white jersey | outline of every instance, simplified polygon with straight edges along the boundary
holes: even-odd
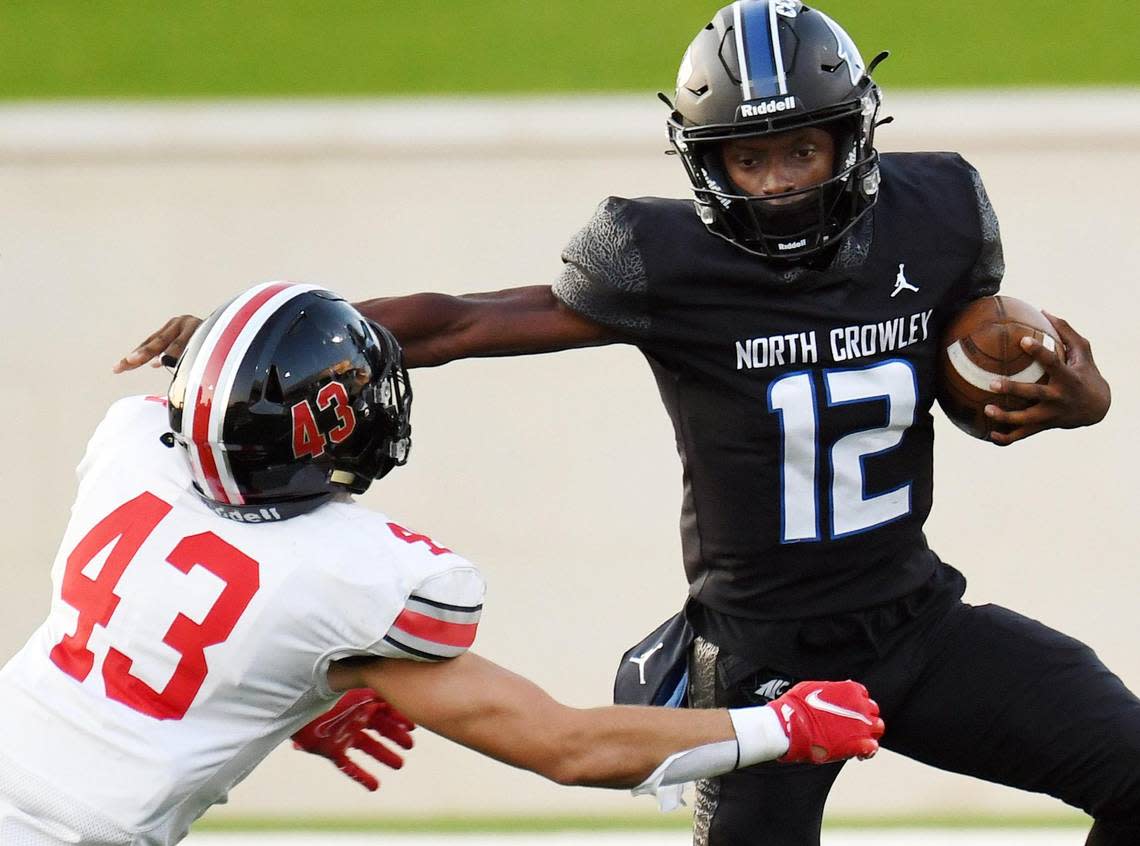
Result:
[[[0,672],[0,841],[165,844],[177,842],[208,807],[218,802],[279,743],[331,705],[337,695],[326,687],[329,662],[354,654],[433,661],[460,655],[472,643],[482,606],[483,582],[478,570],[463,558],[345,498],[285,521],[241,522],[218,515],[193,492],[186,457],[159,441],[169,424],[162,399],[135,397],[115,403],[94,435],[79,469],[79,492],[52,572],[53,596],[49,617]]]

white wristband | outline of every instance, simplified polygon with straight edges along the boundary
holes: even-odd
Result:
[[[738,769],[762,762],[774,760],[787,752],[789,748],[789,740],[774,710],[766,705],[744,708],[730,709],[729,714],[733,724],[739,746],[739,754]]]

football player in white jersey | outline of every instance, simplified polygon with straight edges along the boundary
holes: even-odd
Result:
[[[426,728],[488,755],[563,783],[633,788],[647,793],[768,759],[821,762],[874,753],[883,728],[876,705],[857,682],[803,683],[770,705],[733,710],[575,709],[560,705],[531,683],[467,651],[479,622],[485,585],[476,567],[449,549],[351,500],[408,457],[411,392],[400,349],[393,337],[334,294],[308,285],[268,282],[237,296],[202,324],[187,348],[166,397],[135,397],[116,402],[93,435],[79,469],[78,495],[52,571],[53,595],[48,618],[0,672],[0,843],[17,845],[174,843],[273,749],[351,691],[349,704],[386,700]],[[391,737],[409,727],[396,713]]]

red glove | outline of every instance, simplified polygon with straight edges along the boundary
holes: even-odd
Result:
[[[405,749],[411,749],[414,741],[408,732],[415,728],[414,724],[370,689],[361,688],[346,692],[334,707],[306,725],[292,736],[295,748],[330,759],[341,771],[371,791],[378,790],[380,781],[349,758],[348,749],[356,748],[394,770],[403,766],[403,758],[376,740],[367,730],[374,731]]]
[[[777,760],[786,763],[799,762],[824,763],[855,757],[862,759],[871,758],[879,748],[878,740],[884,732],[884,722],[879,716],[879,707],[862,684],[849,681],[806,681],[798,684],[766,706],[775,710],[789,740],[789,750]]]

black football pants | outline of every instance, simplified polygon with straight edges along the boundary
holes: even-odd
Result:
[[[784,666],[757,665],[699,638],[691,658],[691,700],[695,707],[735,707],[766,701],[755,692],[774,676],[789,680],[854,678],[864,683],[880,705],[887,729],[882,746],[932,766],[1019,788],[1048,794],[1087,812],[1095,821],[1088,846],[1137,846],[1140,842],[1140,702],[1085,644],[994,604],[974,607],[954,598],[889,631],[875,632],[859,655],[837,642],[832,650],[822,643],[782,662]],[[694,820],[694,846],[817,846],[825,801],[842,763],[823,766],[764,764],[699,783]],[[890,797],[884,796],[881,811],[890,811]]]

